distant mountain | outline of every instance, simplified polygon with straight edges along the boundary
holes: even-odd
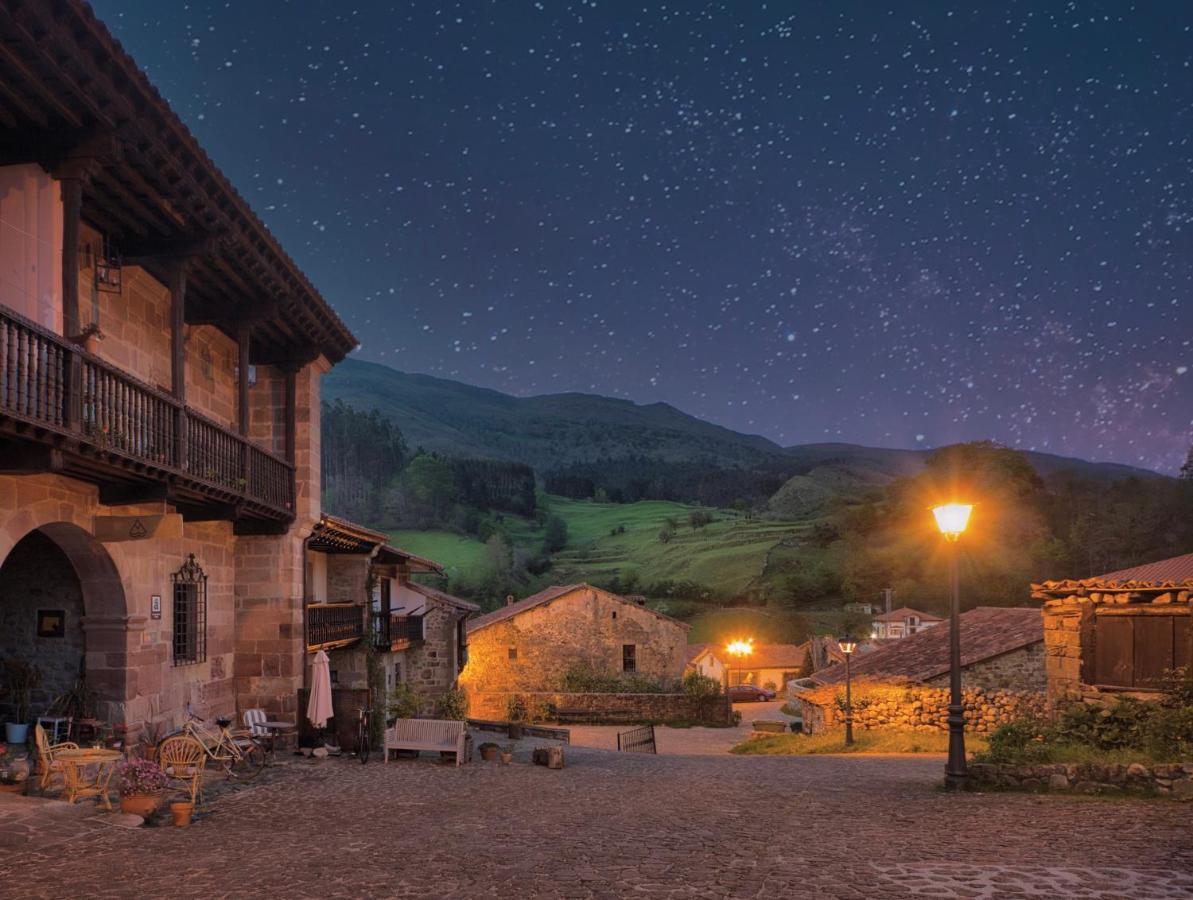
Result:
[[[799,480],[784,487],[792,504],[803,507],[843,487],[882,483],[920,471],[930,450],[875,448],[843,443],[820,443],[783,447],[759,435],[747,435],[701,420],[664,403],[645,404],[584,393],[551,394],[521,398],[447,379],[401,372],[383,365],[348,359],[323,376],[323,396],[366,411],[375,408],[398,424],[410,446],[457,456],[473,456],[527,463],[540,473],[572,464],[631,457],[783,471]],[[1026,455],[1042,476],[1068,470],[1085,477],[1116,479],[1132,476],[1161,477],[1157,473],[1115,463],[1100,463],[1030,451]]]

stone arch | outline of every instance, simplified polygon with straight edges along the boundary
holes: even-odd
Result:
[[[50,521],[32,528],[15,540],[10,535],[0,565],[0,570],[12,559],[26,538],[36,535],[50,542],[73,569],[81,594],[83,615],[80,623],[84,636],[84,669],[88,686],[96,692],[101,703],[100,715],[105,719],[122,720],[124,706],[133,688],[129,662],[136,645],[130,638],[139,638],[128,610],[123,583],[114,561],[105,548],[92,534],[71,521]]]

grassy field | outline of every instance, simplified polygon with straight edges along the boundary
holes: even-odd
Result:
[[[745,740],[731,749],[732,753],[746,755],[803,755],[857,753],[863,754],[904,753],[948,753],[948,734],[944,732],[856,731],[854,744],[850,747],[844,746],[844,732],[835,730],[814,735],[792,734],[774,734]],[[971,734],[966,736],[966,749],[971,754],[986,750],[986,741]]]
[[[454,578],[468,577],[484,559],[485,545],[475,539],[446,531],[428,531],[400,530],[389,532],[391,543],[416,555],[431,559],[443,565],[448,576]]]

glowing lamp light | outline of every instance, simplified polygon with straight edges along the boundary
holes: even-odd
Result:
[[[956,541],[966,529],[973,508],[972,504],[950,503],[934,507],[932,511],[939,530],[947,539]]]
[[[849,637],[842,637],[837,640],[842,653],[848,656],[857,650],[857,642]]]
[[[727,652],[732,655],[740,657],[750,655],[753,650],[753,639],[748,640],[737,640],[730,642],[727,646]]]

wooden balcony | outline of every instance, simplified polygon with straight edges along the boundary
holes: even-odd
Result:
[[[219,519],[235,522],[238,533],[282,531],[294,517],[294,468],[285,460],[179,402],[175,398],[139,380],[12,311],[0,305],[0,471],[14,473],[55,472],[98,484],[101,503],[114,504],[164,500],[174,504],[187,520]]]
[[[307,649],[311,651],[348,646],[364,638],[365,607],[361,604],[343,603],[311,604],[306,607],[306,635]]]
[[[372,614],[374,647],[380,651],[395,651],[408,649],[419,644],[424,640],[423,623],[423,616],[384,612],[375,612]]]

